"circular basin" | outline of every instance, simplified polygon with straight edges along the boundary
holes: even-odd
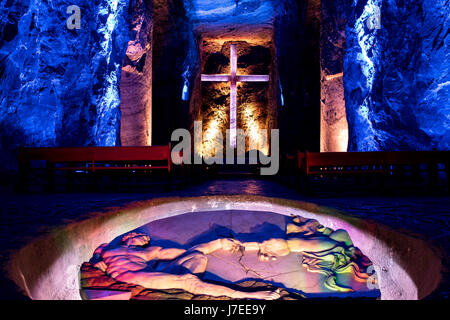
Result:
[[[310,203],[281,199],[256,196],[207,196],[188,198],[164,198],[134,203],[125,207],[95,214],[89,219],[57,228],[50,233],[34,240],[12,256],[9,267],[10,276],[23,292],[32,299],[81,299],[80,282],[80,266],[90,259],[94,251],[100,244],[109,242],[121,235],[136,229],[141,230],[147,226],[156,225],[163,219],[184,215],[192,219],[204,217],[198,221],[212,222],[216,219],[227,219],[222,212],[237,212],[252,212],[253,220],[266,221],[265,215],[290,216],[294,215],[319,221],[321,225],[334,230],[343,229],[348,233],[352,241],[373,264],[378,278],[378,284],[382,299],[423,299],[437,287],[441,278],[441,261],[424,241],[405,235],[380,224],[347,216],[343,213],[330,208],[320,206]],[[175,226],[171,232],[176,232]],[[204,218],[209,215],[211,219]]]

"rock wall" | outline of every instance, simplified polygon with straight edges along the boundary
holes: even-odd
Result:
[[[318,151],[320,138],[320,79],[325,80],[322,89],[323,111],[322,124],[331,127],[344,117],[341,97],[344,93],[346,114],[349,127],[349,151],[450,149],[450,141],[448,48],[449,8],[447,0],[322,0],[322,22],[319,0],[296,1],[292,0],[224,0],[219,3],[201,0],[118,0],[76,1],[81,10],[80,29],[68,29],[66,23],[71,13],[65,12],[73,1],[0,0],[0,167],[12,169],[15,163],[15,150],[21,145],[27,146],[118,145],[134,145],[167,143],[174,128],[187,127],[198,115],[200,108],[198,40],[206,33],[211,37],[252,37],[257,29],[262,34],[273,34],[273,57],[277,64],[279,91],[270,91],[276,101],[283,91],[283,104],[279,116],[283,149]],[[333,28],[342,29],[341,15],[345,16],[345,48],[340,37],[333,38]],[[328,53],[319,56],[320,25],[328,45]],[[371,20],[380,8],[380,28]],[[339,77],[334,77],[343,71],[343,89]],[[326,7],[337,10],[323,15]],[[118,83],[122,83],[122,107]],[[154,22],[147,13],[153,11]]]
[[[1,135],[0,144],[2,167],[12,169],[16,161],[14,153],[18,146],[61,146],[84,145],[113,146],[119,144],[120,109],[119,79],[121,67],[129,37],[129,1],[123,0],[77,1],[81,14],[80,29],[68,29],[66,22],[72,13],[66,13],[67,7],[74,5],[73,1],[4,0],[0,2],[0,28],[2,38],[0,44],[0,129]]]
[[[346,52],[344,60],[344,80],[346,107],[349,126],[349,151],[387,150],[429,150],[433,149],[446,150],[450,149],[450,116],[449,91],[450,77],[448,67],[449,56],[448,45],[448,36],[450,9],[446,0],[403,0],[362,0],[356,1],[344,0],[347,18],[346,37]],[[381,14],[378,29],[376,21],[367,21],[377,14],[377,6]]]
[[[348,125],[346,117],[346,112],[344,95],[343,74],[343,62],[345,42],[345,27],[346,23],[344,7],[342,1],[328,0],[321,0],[320,48],[321,88],[320,149],[321,152],[343,152],[347,151],[348,141]]]
[[[121,145],[126,146],[145,146],[152,145],[152,47],[153,11],[152,13],[153,2],[150,0],[136,0],[133,5],[132,26],[133,34],[135,35],[134,39],[129,41],[121,73],[120,86],[121,100],[120,104],[121,116],[121,125],[120,129]]]

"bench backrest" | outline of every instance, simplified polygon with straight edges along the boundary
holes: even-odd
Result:
[[[94,151],[95,147],[71,147],[69,148],[21,148],[19,152],[19,161],[21,162],[35,160],[44,160],[52,162],[77,162],[92,161],[94,158]]]
[[[171,159],[170,144],[163,146],[122,147],[79,147],[57,148],[21,148],[19,154],[19,160],[21,163],[33,160],[45,160],[51,162],[93,162],[118,161],[147,161],[166,160],[170,169]]]
[[[297,164],[298,168],[302,168],[303,167],[303,163],[305,159],[306,155],[305,156],[305,152],[297,151]]]
[[[384,165],[384,157],[383,152],[334,152],[314,153],[306,152],[305,156],[307,166],[353,166],[376,165]]]
[[[388,167],[392,165],[408,165],[438,163],[443,163],[449,166],[450,164],[450,151],[406,151],[384,152],[304,152],[299,151],[297,154],[298,167],[308,172],[311,167],[329,167],[333,166],[337,167],[344,166],[381,166]]]
[[[399,152],[385,152],[385,157],[387,165],[411,165],[416,164],[439,163],[449,163],[450,159],[450,152],[448,151],[401,151]]]
[[[142,161],[165,160],[170,160],[170,146],[154,146],[148,147],[142,146],[144,147],[99,147],[94,150],[94,159],[96,162],[107,161]]]

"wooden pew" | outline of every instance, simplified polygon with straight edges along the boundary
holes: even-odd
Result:
[[[309,177],[314,176],[322,177],[351,175],[356,176],[373,176],[378,178],[380,188],[384,188],[385,178],[396,175],[404,177],[405,170],[410,170],[412,175],[416,176],[425,171],[429,178],[431,185],[438,185],[438,179],[439,171],[445,171],[448,185],[450,185],[450,151],[410,151],[408,152],[328,152],[324,153],[308,152],[297,152],[297,170],[299,174],[300,186],[306,191],[310,191],[310,184]]]
[[[383,178],[386,168],[383,154],[379,152],[328,152],[324,153],[306,152],[302,154],[298,154],[298,163],[301,173],[301,184],[305,191],[310,192],[310,181],[309,177],[314,176],[324,177],[337,176],[372,176],[378,178],[380,188],[384,184]]]
[[[95,172],[116,171],[139,171],[150,172],[155,170],[166,171],[171,179],[172,166],[171,157],[171,146],[169,144],[164,146],[121,147],[79,147],[57,148],[21,148],[19,151],[19,190],[24,191],[27,187],[28,177],[32,169],[31,162],[39,160],[45,161],[48,181],[50,188],[53,184],[55,171],[77,171],[88,172],[95,178]]]
[[[316,153],[306,152],[302,160],[304,163],[304,169],[307,175],[321,175],[326,174],[331,175],[356,174],[354,173],[362,174],[383,173],[384,171],[385,160],[383,153],[377,152],[336,152]]]
[[[423,172],[428,176],[430,186],[433,188],[437,187],[439,182],[439,172],[445,172],[447,180],[447,186],[450,186],[450,151],[402,151],[398,152],[384,152],[385,160],[387,168],[387,175],[394,175],[405,176],[408,171],[410,176],[418,180]]]

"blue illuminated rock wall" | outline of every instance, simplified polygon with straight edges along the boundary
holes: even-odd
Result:
[[[0,46],[0,94],[2,98],[0,105],[0,149],[2,153],[1,166],[6,167],[13,162],[14,152],[19,145],[30,146],[64,146],[83,145],[114,146],[119,142],[120,112],[119,81],[121,67],[129,37],[129,0],[83,0],[71,1],[6,0],[0,2],[0,28],[1,33]],[[74,4],[81,8],[81,29],[68,30],[66,22],[71,14],[66,12],[67,7]]]
[[[127,42],[135,37],[130,33],[131,8],[136,0],[61,0],[49,1],[27,0],[0,0],[0,167],[7,167],[15,163],[14,152],[21,145],[28,146],[119,145],[120,112],[119,79]],[[347,21],[344,61],[344,80],[347,117],[349,124],[349,151],[450,149],[449,63],[448,37],[450,9],[447,0],[336,0],[336,5],[344,8]],[[282,24],[289,24],[289,28],[275,23],[276,30],[287,30],[309,19],[301,8],[314,7],[315,0],[297,2],[286,0],[229,0],[217,2],[206,0],[173,1],[174,5],[184,5],[190,22],[208,24],[251,24],[271,25],[274,19]],[[192,86],[198,67],[195,40],[188,29],[186,39],[187,44],[176,69],[180,84],[176,89],[176,99],[192,99]],[[286,109],[304,93],[290,92],[298,90],[297,80],[290,84],[291,75],[280,61],[281,82],[285,90]],[[74,4],[81,8],[81,29],[70,30],[66,27],[67,7]],[[369,28],[367,22],[377,5],[381,10],[381,29]],[[293,44],[282,45],[290,39],[281,37],[276,33],[276,45],[280,52],[287,52]],[[275,19],[282,10],[293,10],[300,7],[291,20]],[[299,43],[308,37],[313,37],[312,29],[305,28],[293,33],[300,38]],[[319,140],[307,134],[299,134],[295,141],[307,140]],[[305,83],[316,84],[311,76],[313,72],[306,71]],[[314,117],[298,115],[298,121],[313,122]],[[316,100],[309,87],[304,94]],[[305,62],[304,56],[296,54],[292,57]],[[163,34],[167,39],[175,35]],[[186,91],[186,97],[181,95],[182,90]],[[295,52],[302,51],[294,45]]]
[[[392,150],[450,150],[450,145],[449,62],[448,37],[450,9],[447,0],[344,0],[347,12],[346,51],[344,58],[344,80],[347,115],[349,126],[349,151]],[[373,28],[374,24],[366,23],[375,10],[377,5],[381,10],[381,29]]]

